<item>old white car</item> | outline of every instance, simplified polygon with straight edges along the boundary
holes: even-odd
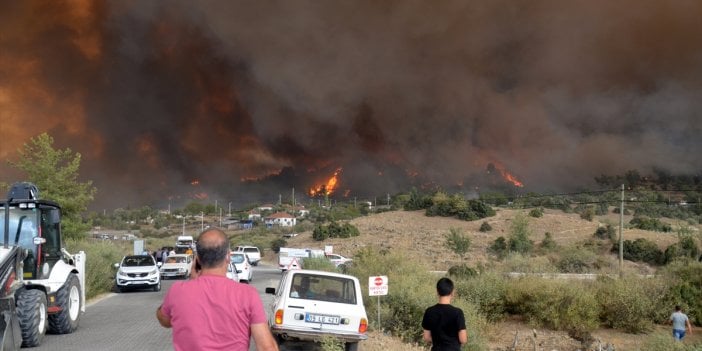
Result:
[[[290,339],[309,340],[319,340],[325,336],[333,337],[344,342],[346,351],[357,351],[359,341],[367,339],[368,320],[362,299],[361,287],[357,278],[349,275],[328,272],[309,270],[288,270],[283,275],[277,289],[272,287],[266,288],[266,293],[275,295],[271,307],[269,324],[272,332],[280,344]]]
[[[160,269],[161,277],[165,279],[170,278],[187,278],[190,274],[191,267],[192,263],[192,255],[184,254],[175,254],[167,257],[166,261],[162,265]]]

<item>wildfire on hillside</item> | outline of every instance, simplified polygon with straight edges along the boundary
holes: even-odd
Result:
[[[308,194],[312,197],[325,195],[328,196],[333,194],[338,187],[339,176],[343,168],[337,168],[330,178],[323,182],[315,185],[308,190]]]
[[[504,166],[497,162],[492,162],[488,164],[487,169],[488,173],[494,173],[496,170],[502,177],[502,178],[517,187],[524,187],[524,184],[519,180],[514,175],[507,171]]]

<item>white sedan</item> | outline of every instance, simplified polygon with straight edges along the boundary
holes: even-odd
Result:
[[[247,255],[242,252],[231,252],[231,262],[236,268],[240,281],[251,282],[253,275],[253,270],[252,265],[249,260]]]
[[[160,271],[161,277],[165,279],[170,278],[186,278],[190,275],[190,271],[192,263],[192,255],[182,254],[175,254],[167,257],[166,262],[161,266]]]
[[[351,258],[347,258],[343,256],[336,254],[325,254],[326,258],[332,262],[336,267],[338,267],[343,264],[345,264],[352,261],[352,259]]]

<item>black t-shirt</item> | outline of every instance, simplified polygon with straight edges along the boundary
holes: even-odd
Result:
[[[422,323],[422,329],[431,331],[432,341],[432,351],[459,351],[461,347],[458,337],[458,332],[466,328],[464,315],[461,309],[448,304],[436,304],[425,311]]]

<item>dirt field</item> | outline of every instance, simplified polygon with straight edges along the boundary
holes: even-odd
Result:
[[[472,222],[440,217],[426,217],[423,211],[411,212],[399,211],[382,213],[355,219],[351,221],[360,231],[360,236],[347,239],[329,239],[321,243],[313,240],[309,231],[288,240],[288,246],[295,247],[321,248],[325,245],[333,245],[334,252],[350,257],[361,248],[368,246],[401,251],[414,258],[423,261],[433,270],[446,270],[461,259],[445,247],[443,235],[448,233],[450,228],[457,228],[471,236],[471,247],[468,259],[471,266],[481,263],[487,265],[494,264],[486,253],[486,248],[499,236],[508,236],[511,222],[517,213],[527,211],[499,209],[494,217]],[[591,222],[581,219],[578,214],[568,214],[555,210],[546,210],[542,218],[529,218],[531,238],[536,244],[542,241],[545,232],[550,232],[554,240],[561,246],[568,246],[590,239],[598,226],[608,223],[618,226],[619,215],[598,216]],[[491,350],[507,350],[513,343],[518,331],[517,350],[534,350],[532,335],[536,332],[536,350],[582,350],[580,343],[561,332],[546,330],[535,330],[515,318],[491,326],[487,336]],[[647,335],[628,334],[602,328],[592,334],[603,346],[608,343],[615,345],[617,351],[626,350],[639,350]],[[422,350],[421,346],[404,344],[395,338],[376,331],[360,348],[365,351]],[[624,229],[624,239],[645,238],[654,241],[663,249],[678,241],[675,233],[658,233],[646,231]],[[646,274],[654,272],[647,266],[625,262],[625,269]],[[702,328],[698,328],[687,338],[689,342],[702,341]],[[493,228],[491,232],[483,233],[478,230],[483,221],[487,221]],[[618,268],[618,261],[615,255],[611,255],[611,272],[615,273]],[[661,325],[660,330],[667,333],[669,327]],[[674,229],[680,224],[671,220]],[[625,224],[631,219],[625,217]],[[695,226],[695,230],[700,230],[700,226]],[[597,349],[597,341],[593,346]]]

